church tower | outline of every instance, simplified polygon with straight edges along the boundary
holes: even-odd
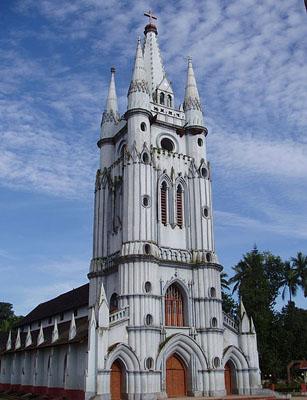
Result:
[[[247,332],[222,311],[220,276],[222,270],[215,251],[213,232],[211,180],[210,165],[206,156],[206,144],[207,130],[191,58],[188,61],[184,100],[179,107],[162,61],[158,41],[158,33],[154,16],[149,12],[149,23],[145,26],[144,41],[138,38],[128,97],[127,110],[123,116],[119,116],[115,85],[115,69],[111,68],[111,80],[106,105],[101,124],[101,135],[98,145],[100,152],[100,167],[97,171],[95,189],[93,257],[90,268],[89,335],[86,398],[105,399],[152,399],[170,397],[221,395],[227,393],[254,394],[260,386],[256,335],[254,329]]]

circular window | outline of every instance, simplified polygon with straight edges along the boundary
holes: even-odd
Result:
[[[144,132],[147,130],[147,126],[145,122],[142,122],[140,125],[141,130]]]
[[[142,159],[143,163],[148,164],[150,159],[149,160],[149,156],[147,152],[144,152],[142,155]]]
[[[151,314],[147,314],[145,320],[145,322],[147,326],[151,326],[153,323],[153,318]]]
[[[206,178],[208,174],[208,172],[207,168],[203,167],[202,169],[201,167],[201,174],[203,178]]]
[[[147,281],[146,280],[144,287],[146,293],[150,293],[152,289],[152,285],[151,282]]]
[[[207,262],[211,262],[211,254],[210,253],[206,253],[206,260]]]
[[[149,255],[151,252],[151,246],[149,244],[145,244],[144,246],[144,250],[145,254]]]
[[[149,370],[153,369],[154,363],[154,362],[153,358],[149,357],[145,359],[145,365],[146,369],[150,369]]]
[[[202,138],[198,138],[197,142],[199,147],[202,147],[203,145],[203,139]]]
[[[172,152],[173,151],[175,146],[174,145],[173,141],[171,139],[167,138],[163,138],[161,141],[161,145],[162,149],[166,150],[170,152]]]
[[[142,198],[142,203],[143,207],[150,207],[151,203],[150,200],[150,196],[146,195],[145,194]]]
[[[210,290],[210,297],[215,298],[216,296],[216,289],[213,287],[211,287]]]
[[[217,326],[217,318],[213,317],[211,321],[211,326],[214,328],[218,327]]]
[[[220,361],[219,357],[215,357],[213,360],[213,365],[216,369],[217,368],[220,366]]]
[[[209,210],[208,207],[204,206],[206,207],[203,207],[202,213],[203,217],[208,218],[209,214]]]

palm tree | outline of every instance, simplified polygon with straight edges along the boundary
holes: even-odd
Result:
[[[234,270],[235,274],[228,280],[228,284],[232,285],[233,283],[234,285],[232,292],[233,293],[237,291],[239,292],[240,291],[240,287],[242,283],[248,276],[252,270],[252,267],[247,257],[245,255],[243,259],[237,265],[232,268]]]
[[[222,291],[229,291],[228,279],[226,278],[228,278],[228,274],[225,272],[223,272],[220,274],[221,284]]]
[[[289,303],[293,302],[292,301],[292,297],[296,296],[297,291],[299,283],[299,277],[296,269],[292,266],[290,261],[286,261],[284,264],[284,278],[281,283],[283,288],[282,293],[282,298],[284,301],[287,290],[289,291]]]
[[[307,297],[307,256],[302,253],[303,252],[298,252],[296,257],[292,257],[291,259],[293,267],[296,269],[298,275],[299,281],[299,286],[303,289],[304,293],[304,297]]]

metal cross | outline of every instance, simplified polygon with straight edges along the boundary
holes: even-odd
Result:
[[[153,20],[157,20],[157,19],[156,15],[155,17],[152,11],[150,9],[149,11],[144,13],[144,17],[145,16],[149,17],[149,24],[152,24],[153,22]]]

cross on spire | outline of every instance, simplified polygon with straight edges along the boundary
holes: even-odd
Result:
[[[144,16],[150,17],[149,18],[149,24],[152,24],[153,22],[153,20],[157,20],[157,17],[155,16],[154,15],[152,11],[152,10],[147,11],[149,12],[144,12]]]

